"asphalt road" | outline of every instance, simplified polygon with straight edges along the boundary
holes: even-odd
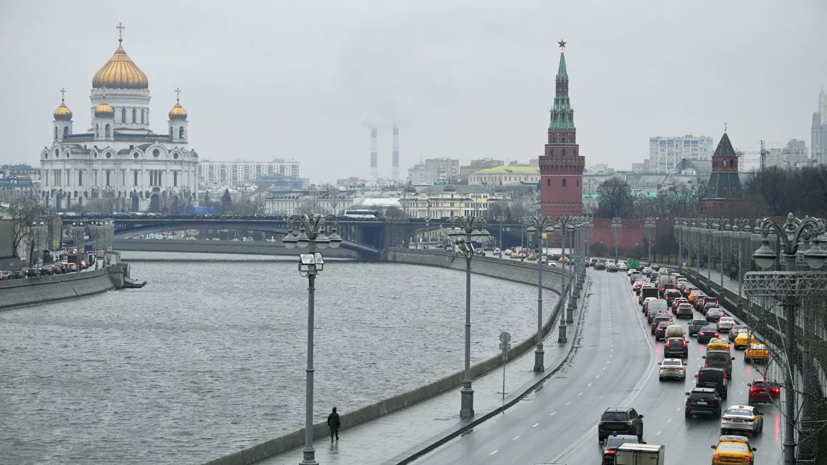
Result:
[[[506,464],[525,465],[548,464],[573,465],[601,463],[602,450],[598,444],[596,426],[602,412],[609,407],[632,406],[644,417],[644,440],[651,444],[665,444],[667,465],[711,463],[712,448],[720,435],[720,419],[702,418],[684,419],[685,392],[694,386],[693,376],[702,365],[705,346],[690,338],[686,381],[658,381],[657,365],[663,358],[663,342],[655,342],[637,305],[625,274],[588,270],[593,281],[583,330],[577,343],[579,347],[569,366],[548,380],[542,388],[521,403],[417,460],[415,464]],[[764,433],[751,440],[758,463],[772,464],[781,462],[783,419],[775,406],[761,405],[765,415]],[[733,374],[726,406],[747,402],[747,382],[762,376],[751,366],[743,362],[743,351],[734,351]],[[679,320],[686,330],[687,320]]]

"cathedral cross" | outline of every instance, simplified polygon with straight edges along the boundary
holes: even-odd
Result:
[[[119,30],[119,42],[123,41],[122,40],[122,32],[126,27],[121,24],[123,23],[119,22],[118,26],[115,28]]]
[[[66,92],[64,88],[63,87],[60,91],[62,95],[61,99],[63,103],[64,100],[65,94],[65,92]]]
[[[180,92],[181,92],[180,88],[176,88],[175,92],[176,92],[177,95],[176,100],[179,101],[180,101]]]

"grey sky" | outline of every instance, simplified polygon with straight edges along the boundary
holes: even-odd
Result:
[[[588,164],[605,163],[624,170],[648,156],[648,137],[690,134],[712,136],[717,144],[726,120],[733,143],[743,150],[763,139],[783,144],[791,137],[810,141],[810,126],[820,87],[827,86],[827,2],[822,0],[568,1],[368,1],[256,2],[168,1],[119,2],[3,1],[0,5],[0,162],[37,162],[38,151],[51,143],[51,119],[65,86],[67,104],[75,113],[75,133],[88,128],[90,80],[117,48],[117,22],[124,22],[124,49],[149,78],[152,97],[152,128],[163,134],[176,87],[182,88],[181,103],[189,113],[191,146],[206,160],[298,158],[302,173],[316,183],[369,174],[369,133],[361,118],[379,123],[379,171],[390,175],[392,121],[400,125],[402,174],[421,157],[449,156],[464,161],[486,157],[526,161],[543,153],[559,53],[556,42],[564,37],[577,135]]]

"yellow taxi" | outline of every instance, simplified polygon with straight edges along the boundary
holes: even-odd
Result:
[[[749,446],[748,438],[744,436],[728,435],[720,436],[717,446],[711,446],[715,451],[712,460],[712,465],[724,465],[734,463],[754,463],[754,456],[753,452],[758,449]]]
[[[707,345],[707,352],[714,350],[730,351],[730,346],[727,340],[720,338],[712,338]]]
[[[519,254],[517,253],[512,253],[510,257],[513,259],[519,258]]]
[[[757,339],[748,332],[742,332],[735,338],[734,345],[735,349],[747,349],[752,344],[757,344]]]
[[[745,352],[744,360],[753,363],[765,363],[769,361],[769,351],[766,345],[762,344],[751,344]]]
[[[703,294],[702,291],[698,290],[692,290],[688,296],[688,300],[690,303],[694,303],[695,297],[696,299],[699,295]]]

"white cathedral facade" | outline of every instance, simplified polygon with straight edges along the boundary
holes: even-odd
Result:
[[[188,144],[187,114],[178,101],[168,113],[168,131],[162,134],[153,133],[150,127],[150,94],[147,77],[129,57],[121,45],[119,37],[119,45],[113,56],[93,77],[90,99],[91,126],[84,132],[74,133],[73,128],[73,115],[63,100],[54,114],[53,143],[41,151],[41,198],[49,210],[64,211],[80,206],[90,211],[108,213],[114,211],[179,212],[188,207],[197,205],[198,155]]]

